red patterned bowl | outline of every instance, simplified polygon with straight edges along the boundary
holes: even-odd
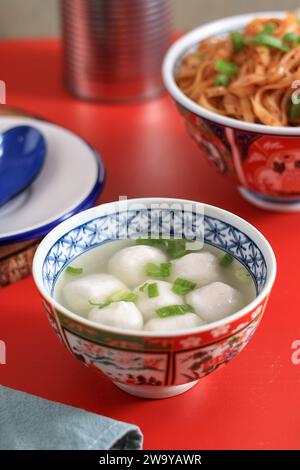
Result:
[[[149,198],[115,202],[98,206],[73,216],[56,227],[43,239],[36,252],[33,264],[33,274],[51,325],[62,342],[73,355],[88,367],[93,367],[105,374],[121,389],[134,395],[150,398],[163,398],[179,394],[189,389],[201,378],[227,363],[245,347],[260,321],[275,279],[276,261],[272,248],[260,232],[244,220],[233,214],[210,205],[175,199]],[[251,303],[236,313],[221,320],[192,329],[167,333],[122,330],[97,324],[79,316],[68,310],[54,298],[55,285],[65,266],[84,252],[116,239],[128,238],[137,233],[141,236],[148,236],[150,226],[153,234],[153,226],[163,235],[170,219],[174,230],[186,223],[193,228],[193,239],[199,239],[232,255],[246,267],[255,284],[257,296]]]
[[[237,186],[242,196],[255,205],[267,209],[281,211],[300,211],[300,131],[299,127],[277,127],[248,123],[219,115],[204,108],[192,101],[180,89],[174,80],[175,73],[183,57],[192,50],[201,41],[211,35],[222,35],[241,29],[255,17],[283,17],[285,12],[265,12],[231,17],[216,21],[197,28],[182,37],[172,45],[165,57],[163,67],[163,74],[165,86],[175,101],[184,119],[188,131],[196,143],[202,155],[222,174],[233,181]]]

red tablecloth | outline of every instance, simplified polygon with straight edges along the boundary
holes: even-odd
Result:
[[[148,401],[126,395],[98,373],[84,367],[70,355],[59,342],[48,324],[31,277],[0,291],[0,338],[7,344],[7,365],[0,365],[0,383],[44,397],[87,409],[116,419],[137,423],[145,434],[145,449],[295,449],[300,448],[300,365],[294,365],[291,360],[293,340],[300,339],[299,285],[300,253],[298,244],[300,215],[263,212],[242,200],[233,187],[214,172],[198,155],[196,148],[186,133],[182,121],[169,97],[165,96],[155,100],[131,105],[105,105],[78,101],[67,94],[62,85],[61,49],[58,41],[53,40],[31,41],[2,41],[0,45],[1,79],[7,83],[7,105],[22,107],[69,128],[89,141],[103,156],[107,170],[107,184],[99,203],[114,200],[123,194],[129,197],[152,196],[172,196],[197,200],[223,207],[245,218],[263,232],[272,244],[278,259],[278,277],[262,323],[247,348],[226,367],[213,373],[184,395],[160,401]]]

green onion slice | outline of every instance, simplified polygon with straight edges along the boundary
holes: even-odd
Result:
[[[166,248],[167,254],[172,258],[178,258],[182,256],[187,253],[186,246],[186,240],[184,239],[171,239],[167,241]]]
[[[115,292],[108,297],[108,301],[113,302],[123,301],[134,302],[137,300],[137,295],[127,289],[122,289]]]
[[[189,304],[184,304],[180,305],[172,305],[156,309],[156,313],[159,317],[164,318],[177,315],[181,315],[188,312],[194,312],[194,308]]]
[[[222,74],[224,74],[228,76],[232,76],[237,74],[238,70],[238,65],[232,62],[231,62],[224,60],[220,60],[216,61],[214,66],[216,71]]]
[[[187,239],[164,239],[162,238],[160,239],[140,238],[136,240],[136,244],[141,245],[146,245],[158,247],[164,250],[170,257],[174,259],[179,258],[195,250],[187,250],[186,247]]]
[[[186,255],[195,252],[192,250],[180,250],[176,252],[175,252],[173,256],[174,259],[177,259],[182,257]]]
[[[193,250],[189,250],[183,249],[181,250],[179,250],[175,252],[172,256],[173,259],[177,259],[182,257],[188,254],[193,253],[195,252]]]
[[[245,46],[246,45],[245,38],[240,32],[232,32],[231,35],[231,37],[233,45],[234,48],[237,52],[242,50]]]
[[[220,260],[219,263],[221,267],[227,267],[231,265],[234,260],[234,257],[227,253],[225,253]]]
[[[299,119],[300,117],[300,103],[298,104],[291,102],[290,101],[288,108],[288,114],[289,118],[294,119]]]
[[[196,285],[197,284],[193,282],[186,279],[181,278],[177,278],[174,283],[172,287],[172,291],[176,294],[181,295],[185,295],[195,289]]]
[[[103,303],[97,303],[90,300],[89,299],[89,304],[93,306],[97,306],[100,310],[101,309],[111,304],[113,302],[107,301]]]
[[[83,270],[83,268],[78,268],[70,266],[69,265],[66,269],[67,272],[73,274],[82,274]]]
[[[261,45],[273,48],[280,50],[283,52],[287,52],[290,50],[290,46],[284,45],[281,39],[262,32],[258,34],[252,38],[255,44],[260,45]]]
[[[235,276],[239,282],[246,283],[250,281],[251,280],[251,276],[249,272],[244,268],[240,268],[235,271]]]
[[[165,263],[161,263],[160,265],[157,265],[153,263],[147,263],[146,268],[146,272],[147,276],[158,278],[165,278],[170,276],[171,269],[171,265],[170,261]]]
[[[163,246],[165,242],[165,240],[163,239],[159,239],[143,238],[139,238],[136,240],[136,244],[139,245],[157,246]]]
[[[217,86],[228,86],[228,85],[230,81],[229,76],[224,74],[219,74],[215,77],[214,81],[214,85]]]
[[[147,282],[145,283],[141,286],[139,287],[139,291],[142,292],[144,292],[148,284]]]
[[[262,31],[262,33],[270,34],[274,32],[277,27],[276,24],[272,23],[267,23],[264,27]]]
[[[147,289],[149,299],[150,298],[154,298],[159,296],[159,292],[158,288],[157,283],[149,283]]]
[[[283,40],[289,42],[299,44],[300,42],[300,36],[293,32],[288,32],[283,36]]]
[[[137,299],[137,295],[127,289],[122,289],[117,291],[116,291],[109,296],[105,302],[99,303],[94,302],[90,300],[89,299],[89,304],[94,306],[98,306],[98,308],[103,308],[109,305],[114,302],[126,301],[127,302],[135,302]]]

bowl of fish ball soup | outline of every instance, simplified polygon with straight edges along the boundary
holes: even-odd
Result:
[[[80,213],[63,222],[46,236],[38,247],[33,264],[34,280],[40,292],[47,316],[55,332],[69,351],[87,367],[92,367],[108,377],[119,388],[133,395],[146,398],[167,398],[184,392],[196,384],[200,379],[226,364],[244,348],[254,333],[262,317],[276,275],[276,261],[271,246],[259,231],[243,219],[222,209],[198,202],[165,198],[147,198],[112,202],[101,205]]]

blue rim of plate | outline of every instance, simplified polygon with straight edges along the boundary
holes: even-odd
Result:
[[[97,164],[98,172],[96,182],[88,196],[77,206],[67,213],[60,217],[45,225],[43,225],[37,228],[13,235],[5,237],[0,237],[0,245],[9,244],[39,238],[45,235],[60,223],[75,214],[91,207],[102,192],[106,181],[106,173],[103,161],[100,155],[87,141],[76,134],[77,137],[91,149]],[[62,126],[58,126],[68,131],[72,132]],[[52,124],[58,124],[50,122]]]

